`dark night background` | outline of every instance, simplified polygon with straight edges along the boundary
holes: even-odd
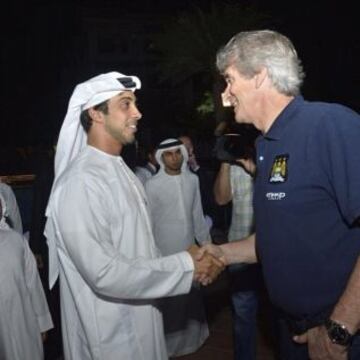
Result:
[[[297,1],[255,0],[250,1],[182,0],[111,0],[14,0],[7,2],[3,0],[0,8],[1,40],[1,58],[0,175],[35,174],[35,181],[28,184],[14,186],[25,231],[30,230],[30,243],[33,251],[46,257],[47,249],[43,236],[44,214],[52,182],[53,160],[42,150],[50,149],[55,142],[66,111],[69,98],[76,84],[104,72],[115,71],[140,76],[142,88],[137,94],[140,109],[143,114],[137,137],[140,143],[161,140],[174,134],[178,128],[188,129],[194,137],[197,156],[202,168],[207,171],[209,187],[206,198],[211,199],[212,183],[217,163],[212,154],[215,127],[221,119],[215,99],[215,111],[202,114],[195,110],[204,102],[204,94],[216,94],[221,88],[214,86],[220,78],[214,70],[215,51],[237,32],[245,29],[266,28],[278,30],[291,38],[302,60],[306,76],[302,91],[305,99],[338,102],[360,111],[359,84],[360,45],[359,16],[354,2],[328,0]],[[209,212],[216,228],[228,229],[230,216],[229,206],[216,206],[213,200],[208,200]],[[56,310],[53,314],[56,326],[46,344],[46,359],[53,359],[61,353],[59,318]],[[158,38],[162,38],[163,53],[156,46]],[[44,285],[47,279],[46,270],[41,270]],[[227,17],[223,16],[222,8],[228,9]],[[56,292],[53,299],[50,304],[57,304]],[[257,19],[262,19],[261,25],[256,26]],[[188,25],[191,31],[182,32]],[[250,13],[245,11],[250,5],[252,9]]]
[[[49,146],[55,141],[65,113],[69,97],[76,84],[102,72],[114,70],[139,76],[144,84],[138,95],[140,108],[143,113],[139,135],[140,139],[164,133],[164,129],[178,126],[183,118],[182,126],[188,124],[206,88],[212,86],[199,74],[185,80],[161,82],[158,73],[159,55],[152,45],[154,35],[168,30],[165,25],[180,15],[185,16],[194,12],[196,6],[206,13],[214,3],[220,7],[225,4],[251,6],[261,13],[265,13],[269,16],[268,28],[279,30],[291,38],[303,62],[306,76],[303,94],[308,99],[342,103],[360,111],[359,89],[359,44],[358,13],[353,5],[344,1],[180,1],[84,1],[78,0],[48,1],[34,0],[22,1],[14,0],[2,8],[2,56],[1,77],[2,99],[0,159],[3,165],[15,147],[25,149],[30,147]],[[205,127],[208,131],[203,132],[204,124],[193,130],[203,136],[211,136],[216,122],[213,116]],[[171,38],[175,47],[180,38]],[[239,19],[239,31],[241,27],[243,19]],[[12,172],[17,170],[12,163]],[[209,59],[213,64],[215,59]]]

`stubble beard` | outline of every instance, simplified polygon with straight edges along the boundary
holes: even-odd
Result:
[[[105,123],[105,129],[107,133],[123,146],[131,144],[135,142],[135,137],[134,133],[131,137],[129,136],[124,135],[124,134],[121,130],[117,129],[115,129],[107,123]]]

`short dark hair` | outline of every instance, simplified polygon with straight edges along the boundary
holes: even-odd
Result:
[[[80,115],[80,121],[82,126],[86,133],[90,130],[93,120],[89,114],[88,109],[85,109]],[[104,114],[108,114],[108,100],[105,101],[95,106],[94,105],[94,110],[100,111]]]

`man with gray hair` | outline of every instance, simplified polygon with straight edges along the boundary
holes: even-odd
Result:
[[[290,40],[278,32],[266,30],[242,32],[236,35],[217,54],[217,66],[225,78],[227,85],[224,95],[234,109],[236,122],[252,124],[263,134],[257,141],[257,149],[254,205],[257,232],[244,240],[218,246],[208,245],[203,251],[211,252],[228,264],[239,262],[261,262],[265,279],[271,300],[280,310],[288,326],[286,333],[282,333],[282,355],[284,359],[353,359],[360,359],[360,340],[357,334],[360,327],[360,230],[359,226],[360,208],[360,148],[358,143],[360,136],[360,116],[349,108],[336,104],[306,101],[300,94],[300,88],[304,75],[299,58]],[[254,165],[244,160],[243,165],[254,171]]]
[[[154,303],[156,298],[188,293],[194,279],[206,284],[211,282],[222,269],[222,263],[210,257],[202,261],[195,261],[196,248],[192,247],[186,251],[161,258],[153,238],[145,193],[141,183],[119,155],[124,146],[133,142],[141,114],[136,105],[135,89],[140,89],[140,80],[135,76],[127,76],[117,72],[110,72],[95,77],[78,85],[72,94],[66,116],[60,132],[55,158],[55,179],[46,213],[47,219],[45,230],[49,248],[49,279],[51,288],[60,273],[60,290],[64,354],[65,360],[113,360],[117,359],[150,360],[163,360],[167,358],[161,315]]]

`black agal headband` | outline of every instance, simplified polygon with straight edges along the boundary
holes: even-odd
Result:
[[[173,147],[183,145],[182,141],[178,140],[177,140],[163,144],[160,144],[157,148],[157,149],[161,150],[159,149],[164,149]]]
[[[128,88],[132,89],[130,88],[135,88],[136,86],[136,84],[131,77],[122,77],[117,79],[124,87],[128,89]]]

